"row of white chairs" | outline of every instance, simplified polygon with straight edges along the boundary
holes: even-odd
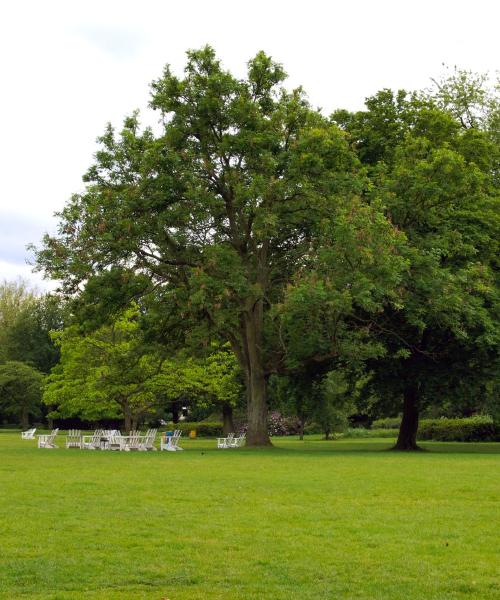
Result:
[[[82,435],[81,430],[69,430],[66,437],[66,448],[75,448],[91,450],[147,451],[156,451],[155,444],[157,433],[157,429],[150,429],[144,434],[137,431],[131,431],[129,435],[123,435],[117,430],[109,430],[97,429],[90,435]],[[54,429],[50,434],[38,435],[38,447],[41,448],[51,449],[58,448],[55,442],[59,429]],[[33,439],[33,437],[23,437],[23,439]]]
[[[138,431],[131,431],[128,436],[123,435],[117,430],[110,430],[98,429],[91,435],[82,435],[80,430],[69,430],[66,437],[66,448],[74,448],[94,450],[147,451],[156,451],[155,444],[157,429],[149,429],[146,434],[142,434]],[[182,434],[181,430],[176,430],[170,435],[162,435],[160,441],[160,451],[177,451],[184,450],[178,445]],[[245,433],[238,436],[231,432],[227,437],[217,438],[217,447],[221,449],[240,448],[245,442]],[[55,429],[49,434],[38,435],[38,448],[59,448],[54,442],[60,429]],[[36,427],[21,433],[23,439],[34,439]]]

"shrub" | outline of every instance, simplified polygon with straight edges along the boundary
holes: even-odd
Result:
[[[268,417],[268,432],[270,436],[280,436],[295,435],[299,433],[300,429],[300,423],[297,417],[285,417],[277,411],[272,411]]]
[[[396,438],[398,434],[398,429],[376,429],[354,428],[349,428],[343,435],[344,438]]]
[[[372,429],[399,429],[401,421],[401,417],[393,417],[389,418],[378,419],[372,422]]]
[[[193,422],[181,421],[176,424],[170,423],[165,426],[165,430],[172,430],[177,429],[186,435],[192,430],[196,430],[197,436],[204,437],[219,437],[223,435],[223,424],[220,422]]]
[[[486,441],[495,441],[500,440],[500,427],[496,425],[491,417],[487,416],[477,416],[469,418],[455,418],[423,419],[420,423],[418,433],[418,438],[422,440],[449,441],[471,442]]]
[[[315,434],[319,434],[323,433],[323,429],[321,425],[315,422],[307,423],[304,427],[304,434],[306,435]]]

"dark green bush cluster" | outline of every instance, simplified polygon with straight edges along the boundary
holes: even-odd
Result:
[[[170,423],[165,427],[165,430],[171,430],[177,429],[181,431],[185,436],[189,434],[190,431],[196,430],[197,437],[219,437],[223,435],[223,426],[221,422],[191,422],[183,421],[176,424]]]
[[[383,428],[379,429],[367,429],[359,427],[360,428],[350,428],[343,434],[343,438],[396,438],[398,434],[399,429],[387,429]]]
[[[371,427],[373,429],[399,429],[401,421],[401,417],[392,417],[379,419],[374,420]]]
[[[304,434],[308,435],[311,434],[319,434],[323,433],[323,429],[322,429],[321,425],[315,422],[311,422],[313,423],[307,423],[304,427]]]
[[[474,442],[483,441],[495,441],[500,440],[500,427],[494,423],[492,418],[488,416],[477,416],[469,418],[455,418],[423,419],[420,423],[418,433],[418,438],[422,440],[449,441]]]

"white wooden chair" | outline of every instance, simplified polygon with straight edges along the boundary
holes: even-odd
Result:
[[[112,434],[109,436],[108,441],[108,449],[113,451],[120,450],[121,448],[121,438],[122,436],[119,430],[114,430]]]
[[[160,450],[171,451],[181,451],[184,449],[178,446],[179,440],[182,435],[181,430],[175,430],[171,436],[162,436],[160,443]]]
[[[101,445],[101,439],[103,436],[103,430],[95,430],[93,434],[82,437],[82,448],[91,450],[100,449]]]
[[[229,433],[227,437],[219,438],[217,438],[217,448],[221,449],[225,449],[230,448],[234,438],[234,433]]]
[[[143,450],[148,451],[156,451],[156,449],[154,445],[156,438],[157,433],[157,429],[149,429],[145,436],[144,437],[144,446]]]
[[[121,436],[121,450],[128,451],[139,451],[144,449],[144,436],[137,433],[132,434],[128,436]]]
[[[246,438],[246,434],[241,434],[240,436],[236,437],[233,438],[231,442],[229,447],[232,448],[237,448],[242,447],[244,443]]]
[[[59,447],[55,444],[55,439],[60,429],[56,428],[49,434],[38,435],[38,448],[46,448],[50,449],[57,448]]]
[[[77,448],[82,449],[82,436],[80,430],[69,430],[67,434],[66,441],[66,448]]]
[[[22,439],[26,440],[27,439],[35,439],[35,436],[36,428],[31,428],[21,433]]]

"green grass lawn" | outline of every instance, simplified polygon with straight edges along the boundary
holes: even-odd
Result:
[[[500,444],[424,444],[428,452],[405,454],[386,452],[391,440],[379,439],[334,441],[275,439],[276,448],[266,450],[215,450],[213,440],[184,441],[185,453],[130,453],[65,450],[60,435],[58,450],[37,450],[35,441],[22,441],[17,433],[0,433],[0,598],[67,599],[230,599],[437,600],[500,599]]]

